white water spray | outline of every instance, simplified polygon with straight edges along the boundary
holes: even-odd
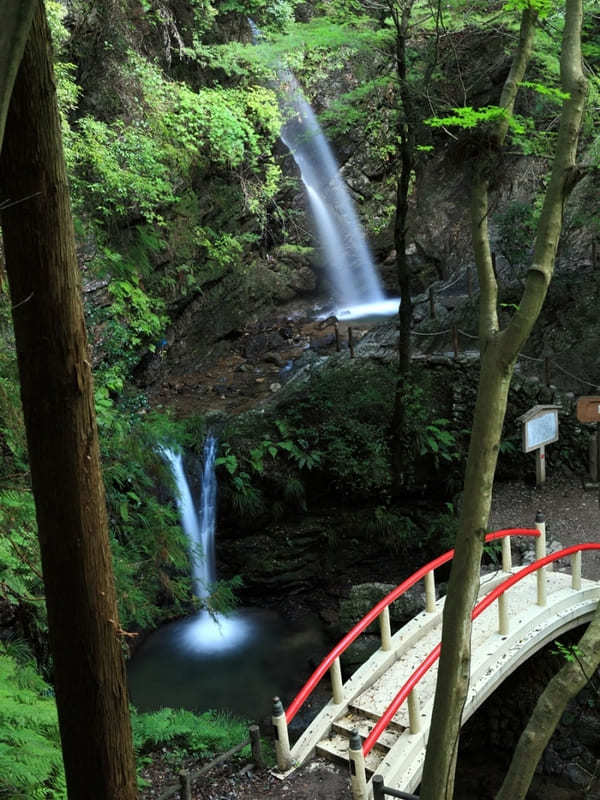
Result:
[[[164,447],[161,451],[171,467],[177,488],[177,504],[182,524],[189,546],[194,592],[197,597],[204,601],[209,599],[212,585],[216,580],[215,552],[216,506],[216,485],[215,462],[218,441],[212,434],[208,434],[204,445],[202,482],[199,513],[197,512],[183,464],[183,455]],[[235,648],[245,640],[250,630],[250,625],[236,614],[217,614],[203,610],[182,629],[182,637],[185,645],[196,650],[213,652]]]

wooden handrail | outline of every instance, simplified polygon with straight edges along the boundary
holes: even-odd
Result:
[[[453,549],[429,562],[400,584],[370,610],[340,641],[322,661],[290,704],[285,714],[288,725],[325,674],[342,654],[369,625],[376,620],[383,610],[426,575],[451,560],[454,554]],[[529,536],[536,537],[540,535],[539,530],[530,528],[509,528],[486,534],[485,541],[489,542],[509,536]]]

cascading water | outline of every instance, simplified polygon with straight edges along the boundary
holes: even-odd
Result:
[[[210,586],[216,579],[214,544],[216,505],[216,482],[214,472],[214,464],[216,449],[216,439],[209,435],[205,441],[200,516],[197,513],[183,465],[183,455],[167,449],[163,451],[175,478],[177,489],[177,504],[183,527],[189,543],[194,593],[200,599],[204,600],[210,595]]]
[[[293,75],[286,71],[279,71],[280,86],[285,90],[283,105],[288,119],[281,131],[281,139],[290,151],[298,167],[307,192],[319,240],[335,291],[337,301],[343,305],[353,305],[366,302],[381,302],[385,297],[367,246],[360,223],[332,152],[312,110]]]
[[[218,441],[210,433],[205,440],[200,505],[200,513],[197,512],[185,471],[182,454],[164,448],[163,453],[171,468],[175,479],[177,491],[177,503],[183,528],[189,544],[194,592],[199,599],[206,601],[210,596],[211,586],[216,580],[215,553],[216,503],[216,485],[215,462]],[[186,645],[199,650],[212,652],[238,646],[249,633],[249,624],[234,612],[226,615],[203,610],[191,620],[184,630],[182,638]]]
[[[277,73],[282,108],[287,119],[281,131],[281,139],[290,151],[298,167],[306,190],[318,240],[334,290],[336,306],[334,312],[338,317],[349,319],[372,315],[391,315],[398,311],[399,299],[386,299],[357,214],[348,191],[339,171],[339,167],[323,132],[295,77],[287,70],[279,69]],[[254,25],[253,32],[256,38],[257,31]]]

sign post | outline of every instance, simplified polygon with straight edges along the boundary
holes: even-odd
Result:
[[[544,485],[546,478],[545,446],[558,440],[558,409],[562,407],[558,405],[537,405],[516,419],[524,425],[522,429],[523,437],[522,444],[523,452],[536,451],[536,486]]]
[[[576,415],[578,420],[583,423],[594,423],[594,429],[590,436],[589,451],[589,471],[592,484],[597,484],[599,480],[600,460],[600,437],[598,431],[598,422],[600,422],[600,396],[583,396],[578,399],[576,407]],[[590,486],[587,488],[594,488]]]

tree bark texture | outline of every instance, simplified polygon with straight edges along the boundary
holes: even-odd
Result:
[[[37,0],[0,0],[0,153],[2,149],[2,144],[7,113],[14,82],[25,45],[36,5]]]
[[[577,654],[574,660],[567,662],[548,684],[539,698],[530,719],[518,742],[507,774],[501,788],[496,796],[496,800],[524,800],[531,783],[537,765],[567,705],[587,683],[600,664],[600,605],[592,621],[577,646]]]
[[[580,44],[582,13],[582,0],[566,0],[566,15],[561,62],[561,79],[563,90],[569,93],[569,99],[564,103],[552,173],[539,224],[533,258],[519,307],[506,329],[498,330],[497,288],[491,265],[487,227],[489,161],[483,162],[474,171],[471,212],[474,249],[481,289],[480,316],[481,371],[465,477],[463,503],[443,619],[442,646],[432,720],[420,794],[421,800],[452,800],[454,788],[454,776],[463,707],[468,693],[470,666],[471,615],[479,583],[480,562],[491,502],[491,493],[509,387],[515,361],[539,314],[552,273],[562,222],[563,209],[570,187],[569,177],[574,166],[586,92],[586,82],[582,73]],[[518,48],[502,94],[502,105],[511,110],[531,52],[535,19],[527,9],[523,15]],[[499,149],[506,134],[506,126],[500,122],[495,143]]]
[[[133,800],[137,795],[125,673],[108,536],[108,526],[93,400],[93,385],[80,292],[80,284],[51,60],[49,32],[42,3],[38,3],[10,103],[0,167],[0,192],[18,203],[3,211],[2,224],[34,496],[41,550],[55,688],[69,800]]]

